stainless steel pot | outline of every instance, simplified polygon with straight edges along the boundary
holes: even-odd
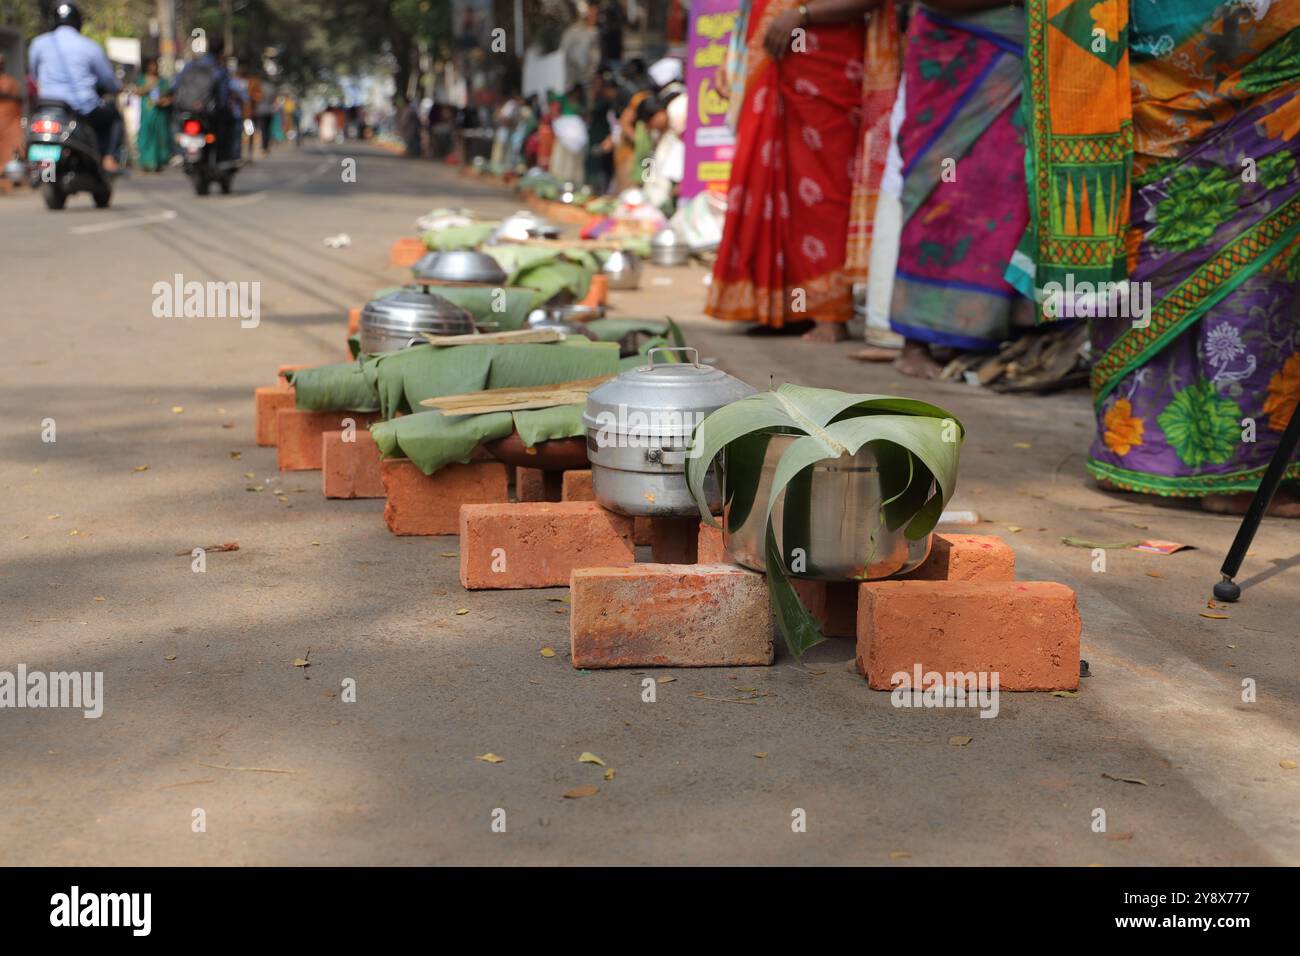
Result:
[[[519,210],[502,221],[492,234],[489,242],[493,243],[507,240],[512,241],[521,241],[531,238],[551,238],[558,237],[558,229],[550,223],[529,210]]]
[[[686,486],[685,467],[695,427],[715,410],[756,391],[747,384],[711,366],[700,364],[696,349],[652,348],[647,356],[648,365],[627,371],[589,393],[584,417],[595,498],[603,507],[621,514],[639,516],[698,515],[698,509]],[[711,470],[705,486],[706,497],[714,510],[721,506],[721,490]],[[690,362],[655,364],[656,353],[689,352]]]
[[[689,258],[690,250],[686,244],[671,227],[667,227],[654,234],[650,241],[650,259],[654,264],[662,266],[677,266],[685,264]]]
[[[830,581],[882,578],[914,569],[924,562],[930,550],[931,536],[909,542],[901,528],[891,533],[882,522],[882,497],[878,463],[867,445],[855,455],[817,462],[796,476],[779,496],[771,514],[776,543],[792,576]],[[723,455],[725,480],[724,545],[736,562],[758,571],[765,570],[765,510],[777,464],[798,435],[758,432],[730,443]],[[757,485],[737,480],[743,475],[750,475],[759,468]]]
[[[413,274],[417,280],[429,282],[441,282],[483,285],[503,285],[508,276],[494,258],[485,253],[469,250],[448,250],[428,253],[413,266]]]
[[[605,260],[600,270],[607,278],[607,285],[610,290],[633,290],[638,288],[641,279],[642,267],[640,259],[632,252],[623,250],[614,250]]]
[[[372,300],[363,308],[360,320],[360,351],[369,354],[396,351],[425,341],[423,334],[454,335],[477,332],[472,314],[437,294],[405,288],[378,299]]]
[[[580,335],[595,341],[599,338],[586,327],[585,320],[593,318],[602,318],[604,314],[604,307],[570,306],[544,306],[532,310],[525,319],[524,327],[531,330],[549,330],[558,331],[568,335]]]

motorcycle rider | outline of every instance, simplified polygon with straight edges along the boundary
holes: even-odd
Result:
[[[99,93],[114,94],[120,92],[121,86],[106,55],[97,43],[81,35],[82,15],[76,4],[60,1],[55,10],[55,29],[34,38],[29,49],[30,70],[35,77],[40,98],[65,102],[95,131],[104,171],[115,174],[120,168],[116,157],[121,145],[123,125],[121,114],[112,100],[102,101]]]
[[[188,63],[177,78],[176,89],[181,89],[187,73],[200,67],[210,72],[212,84],[212,100],[215,110],[212,118],[217,139],[217,156],[223,160],[238,159],[240,154],[239,118],[235,115],[235,111],[242,108],[234,101],[231,77],[222,59],[225,51],[224,38],[219,34],[206,38],[207,47],[204,52]]]

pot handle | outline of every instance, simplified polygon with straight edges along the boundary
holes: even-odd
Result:
[[[688,352],[694,354],[693,363],[696,368],[700,367],[698,350],[692,347],[676,347],[658,346],[650,349],[647,353],[647,359],[649,363],[649,368],[653,369],[655,367],[654,356],[655,352]]]

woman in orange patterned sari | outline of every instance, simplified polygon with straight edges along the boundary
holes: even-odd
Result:
[[[817,323],[806,337],[824,342],[845,338],[844,325],[852,315],[852,283],[863,278],[848,266],[851,209],[869,225],[874,209],[855,200],[871,187],[858,172],[864,160],[863,124],[887,118],[897,77],[896,34],[892,1],[876,0],[753,0],[747,18],[744,96],[739,115],[726,221],[706,305],[708,315],[725,320],[752,321],[778,330],[787,323],[812,319]],[[874,34],[895,38],[875,43],[892,64],[893,75],[884,84],[871,82],[868,50],[869,13]],[[863,116],[864,91],[878,89],[879,115]],[[877,184],[883,162],[872,163]]]

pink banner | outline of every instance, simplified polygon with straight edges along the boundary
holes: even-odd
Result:
[[[728,186],[734,149],[734,136],[725,123],[730,91],[725,81],[726,53],[739,11],[739,0],[695,0],[692,10],[686,64],[686,81],[690,112],[685,137],[685,173],[679,192],[680,198],[687,199],[706,189],[725,193]]]

